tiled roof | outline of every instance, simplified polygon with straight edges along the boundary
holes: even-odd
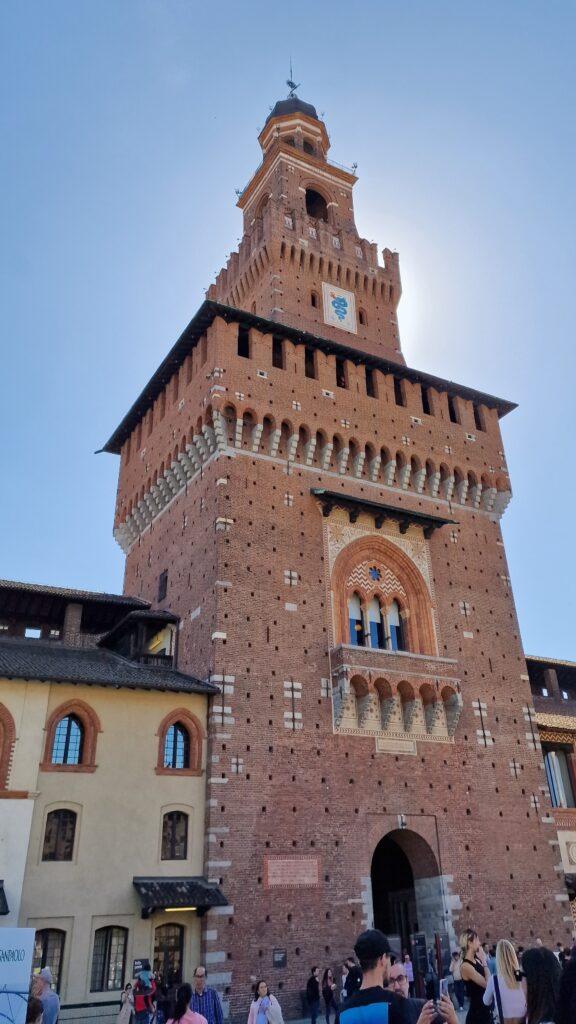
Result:
[[[217,906],[226,906],[228,902],[216,885],[210,883],[204,878],[200,876],[190,876],[186,877],[134,877],[133,884],[137,891],[143,907],[150,912],[156,909],[163,909],[167,907],[194,907],[202,910]]]
[[[536,713],[536,721],[539,726],[547,727],[553,729],[559,729],[576,732],[576,716],[570,715],[542,713],[538,711]]]
[[[111,603],[128,606],[134,608],[148,608],[151,603],[132,596],[89,591],[11,580],[0,579],[0,590],[15,591],[26,593],[44,594],[50,596],[61,597],[69,600]]]
[[[100,647],[84,649],[64,646],[57,642],[52,643],[26,639],[1,638],[0,643],[0,678],[79,683],[137,689],[214,694],[219,689],[212,684],[170,668],[141,665],[130,661],[109,650]]]
[[[576,668],[576,662],[559,659],[530,655],[526,655],[526,662],[532,662],[544,665],[556,665],[571,668]]]

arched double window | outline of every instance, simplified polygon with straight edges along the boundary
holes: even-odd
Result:
[[[90,990],[94,992],[117,991],[123,989],[125,972],[128,929],[116,926],[110,926],[97,929],[94,936],[94,942],[91,973],[91,981]]]
[[[95,771],[95,760],[97,735],[101,730],[98,717],[93,709],[82,700],[73,700],[55,709],[49,717],[46,726],[46,740],[43,760],[40,767],[44,771]]]
[[[58,992],[61,984],[65,939],[66,933],[60,929],[43,929],[36,932],[34,949],[33,968],[34,973],[45,967],[50,967],[55,987]]]
[[[84,730],[82,724],[76,715],[71,714],[61,718],[55,729],[51,755],[51,763],[57,765],[76,765],[81,764],[82,760],[84,737]]]
[[[175,769],[188,769],[190,766],[190,737],[187,729],[181,722],[177,722],[170,726],[166,733],[164,748],[164,767]]]
[[[60,808],[49,812],[47,816],[43,845],[42,861],[71,861],[73,857],[77,818],[76,812],[67,808]]]
[[[158,761],[156,769],[156,774],[170,774],[174,773],[196,775],[201,774],[202,762],[202,752],[203,730],[197,718],[185,708],[173,710],[162,722],[158,731],[159,741]]]

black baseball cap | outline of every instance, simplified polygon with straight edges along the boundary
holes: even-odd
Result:
[[[391,947],[387,937],[384,933],[377,929],[370,929],[363,932],[359,935],[354,947],[354,950],[359,960],[364,961],[379,958],[385,954],[391,954]]]

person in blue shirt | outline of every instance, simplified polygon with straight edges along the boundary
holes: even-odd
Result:
[[[207,986],[206,981],[206,968],[202,965],[198,965],[194,971],[192,997],[190,1004],[191,1009],[205,1017],[208,1024],[223,1024],[223,1013],[220,999],[216,990]]]

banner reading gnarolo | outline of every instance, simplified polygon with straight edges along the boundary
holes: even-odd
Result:
[[[10,1024],[25,1024],[32,965],[35,930],[28,928],[0,928],[0,1021]]]

